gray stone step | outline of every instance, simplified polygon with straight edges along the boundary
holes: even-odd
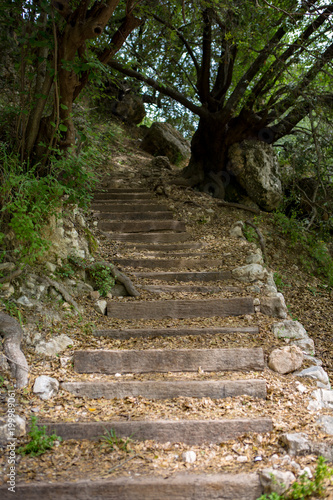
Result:
[[[130,350],[120,350],[86,351],[82,350],[74,352],[74,371],[81,373],[101,373],[105,374],[122,373],[181,372],[197,372],[200,366],[203,371],[248,371],[252,370],[259,371],[264,369],[264,357],[262,348],[236,348],[232,349],[184,349]]]
[[[97,211],[111,213],[135,213],[144,212],[142,213],[151,212],[155,212],[168,211],[168,206],[150,203],[145,202],[140,204],[136,202],[133,204],[123,203],[119,203],[119,201],[112,203],[109,201],[106,203],[101,202],[99,203],[92,203],[91,208]]]
[[[264,433],[272,431],[272,422],[270,418],[258,418],[254,419],[240,418],[239,419],[207,420],[185,420],[173,421],[169,420],[143,421],[81,422],[73,423],[69,422],[49,423],[39,422],[40,426],[46,425],[46,433],[54,433],[66,440],[69,439],[98,439],[107,431],[114,430],[117,437],[127,438],[131,436],[133,440],[143,441],[144,440],[153,440],[156,442],[182,442],[191,445],[209,443],[222,443],[248,433]]]
[[[231,271],[205,271],[201,272],[137,272],[130,274],[138,278],[146,278],[154,280],[165,281],[193,282],[198,281],[202,282],[231,280],[233,277]]]
[[[149,328],[149,327],[142,329],[126,329],[122,330],[116,329],[109,329],[97,330],[93,332],[93,335],[99,337],[107,337],[115,339],[143,338],[168,337],[172,336],[177,337],[192,335],[213,335],[233,333],[247,333],[251,335],[259,334],[259,330],[258,326],[244,327],[234,327],[221,327],[199,328],[182,327],[178,328]]]
[[[193,285],[166,285],[163,284],[159,285],[151,285],[137,286],[137,288],[141,288],[150,292],[159,294],[164,293],[205,293],[207,294],[225,292],[236,292],[240,293],[242,290],[241,288],[233,286],[229,286],[221,287]]]
[[[222,259],[205,259],[171,258],[167,259],[155,258],[157,259],[151,258],[150,259],[120,258],[116,257],[112,259],[116,264],[125,267],[139,268],[158,269],[170,269],[168,270],[177,269],[193,269],[198,268],[202,269],[207,268],[219,268],[222,264]]]
[[[222,299],[184,300],[161,300],[140,302],[136,300],[131,300],[127,302],[121,302],[109,301],[107,304],[107,316],[119,319],[158,319],[171,318],[178,319],[202,317],[210,318],[215,316],[219,317],[245,315],[254,313],[254,309],[253,298],[249,297],[235,297],[237,298]]]
[[[156,233],[152,232],[150,233],[105,233],[109,240],[114,241],[146,243],[175,243],[182,242],[186,241],[190,239],[190,235],[187,232],[175,233],[170,232],[166,233]]]
[[[148,220],[146,221],[130,221],[116,222],[100,221],[98,224],[98,228],[104,231],[108,231],[125,233],[158,232],[170,231],[177,232],[185,232],[186,228],[185,223],[181,221],[169,220]]]
[[[143,252],[143,251],[160,253],[171,252],[182,252],[185,250],[199,250],[205,247],[201,242],[195,242],[172,244],[145,243],[138,243],[126,242],[126,249],[134,249]]]
[[[156,500],[158,491],[158,500],[255,500],[260,497],[263,491],[258,474],[243,473],[239,474],[187,474],[156,476],[130,477],[126,476],[113,479],[101,479],[95,480],[89,479],[72,482],[65,482],[57,480],[56,482],[45,482],[17,483],[14,495],[16,499],[33,500],[89,500]],[[2,500],[13,500],[13,494],[6,485],[0,487],[0,496]]]
[[[149,194],[149,190],[148,192],[146,188],[130,188],[126,187],[126,188],[107,187],[105,188],[101,187],[95,191],[97,192],[95,193],[106,193],[104,192],[111,193],[124,193],[128,194],[133,193],[140,193]]]
[[[148,200],[153,198],[153,197],[151,193],[130,193],[108,192],[102,192],[100,193],[95,193],[94,197],[94,201],[101,200],[101,201],[116,200],[128,201],[143,200]]]
[[[139,396],[150,399],[171,399],[181,397],[201,398],[206,397],[217,399],[246,395],[256,398],[266,398],[266,381],[255,379],[254,380],[196,381],[152,381],[106,382],[65,382],[60,385],[62,389],[80,397],[84,397],[95,399],[103,398],[108,399],[132,397],[137,397]]]
[[[161,211],[157,212],[113,212],[115,213],[102,212],[94,217],[107,221],[111,220],[116,221],[152,220],[173,220],[173,213],[169,211]]]

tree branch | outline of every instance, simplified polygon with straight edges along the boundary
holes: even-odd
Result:
[[[4,338],[4,350],[6,358],[9,360],[12,375],[16,380],[17,388],[19,389],[25,387],[28,383],[28,377],[29,367],[25,357],[21,349],[21,343],[23,339],[23,331],[21,326],[16,319],[4,313],[0,313],[0,333]]]
[[[210,87],[210,76],[211,54],[212,37],[211,20],[210,15],[208,9],[206,9],[202,12],[204,25],[202,43],[202,57],[201,68],[199,73],[198,84],[198,89],[200,100],[204,105],[208,103],[209,99]]]

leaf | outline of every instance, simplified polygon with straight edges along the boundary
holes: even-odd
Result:
[[[59,130],[63,132],[66,132],[68,130],[67,126],[63,125],[65,124],[60,124],[59,126]]]

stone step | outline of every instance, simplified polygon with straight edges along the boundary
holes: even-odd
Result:
[[[152,232],[150,233],[105,233],[109,240],[114,241],[146,243],[175,243],[182,242],[186,241],[190,239],[190,234],[185,232],[177,233],[168,232],[166,233],[156,233]]]
[[[129,187],[123,188],[107,187],[105,188],[101,187],[95,191],[97,192],[95,193],[106,193],[104,192],[111,193],[127,193],[125,194],[134,193],[140,193],[149,194],[149,190],[148,192],[146,188],[127,188]]]
[[[47,434],[54,433],[65,440],[70,439],[80,440],[83,439],[93,440],[98,439],[107,431],[114,430],[117,437],[126,438],[131,436],[133,440],[141,441],[150,440],[157,442],[182,442],[191,445],[197,445],[207,443],[221,443],[238,437],[248,433],[266,433],[272,431],[272,422],[270,418],[258,418],[252,419],[240,418],[238,419],[204,420],[184,420],[174,421],[170,420],[142,421],[124,421],[77,422],[51,423],[39,422],[40,427],[46,425],[46,430]]]
[[[102,212],[96,215],[96,218],[104,220],[122,221],[147,220],[173,220],[173,213],[169,211],[161,211],[157,212],[113,212],[115,213]]]
[[[229,280],[233,278],[231,271],[205,271],[201,272],[137,272],[130,274],[138,278],[146,278],[154,280],[165,281],[193,282],[198,281],[202,282],[215,281],[220,281]]]
[[[262,348],[233,348],[229,349],[168,349],[146,350],[120,350],[86,351],[82,350],[74,352],[74,370],[78,373],[101,373],[106,374],[121,373],[182,372],[197,372],[200,366],[203,371],[248,371],[252,370],[259,371],[264,370],[264,357]]]
[[[132,397],[136,397],[140,396],[144,398],[157,400],[162,399],[171,399],[181,397],[201,398],[206,397],[217,399],[246,395],[256,398],[266,399],[266,380],[255,380],[195,381],[152,381],[108,382],[65,382],[61,384],[61,388],[79,397],[85,397],[93,399],[98,399],[103,398],[108,399]]]
[[[151,285],[137,286],[137,288],[141,288],[152,293],[158,293],[156,294],[167,293],[205,293],[207,294],[225,292],[234,292],[239,293],[243,290],[241,288],[233,286],[217,287],[212,286],[182,285],[162,285]]]
[[[185,250],[199,250],[205,247],[201,242],[195,242],[172,244],[145,243],[138,243],[126,242],[126,249],[134,249],[141,252],[145,251],[148,252],[164,253],[169,252],[182,252]]]
[[[145,200],[152,199],[152,194],[150,193],[128,193],[108,192],[103,192],[99,193],[95,193],[93,201],[100,200],[100,201],[117,200],[128,201],[141,200]]]
[[[152,476],[130,477],[126,476],[113,479],[102,479],[94,480],[90,479],[78,480],[74,482],[69,481],[16,483],[14,496],[18,499],[33,500],[69,500],[73,499],[80,500],[92,499],[97,500],[156,500],[157,494],[159,500],[218,500],[255,500],[260,497],[263,491],[258,474],[243,473],[239,474],[200,474],[173,474],[165,476]],[[8,490],[8,484],[0,487],[0,496],[2,500],[12,500],[14,494]]]
[[[109,201],[106,203],[92,203],[90,207],[94,210],[97,210],[101,212],[112,213],[136,213],[143,212],[141,213],[151,212],[155,212],[168,211],[168,207],[164,205],[154,204],[145,202],[141,204],[136,203],[134,204],[129,204],[119,203],[119,201],[112,203]]]
[[[169,220],[149,220],[145,221],[132,221],[116,222],[100,221],[98,224],[98,228],[104,231],[121,232],[126,233],[157,232],[162,231],[185,232],[186,228],[185,223],[181,221]]]
[[[201,259],[175,258],[163,259],[159,258],[155,259],[154,258],[148,259],[122,258],[114,257],[113,260],[116,264],[125,267],[137,268],[160,269],[190,269],[201,268],[199,269],[208,268],[219,268],[222,264],[222,259]]]
[[[116,339],[122,339],[124,340],[132,338],[141,338],[170,337],[170,336],[179,337],[191,335],[213,335],[233,333],[247,333],[253,335],[258,334],[259,330],[258,326],[244,327],[234,327],[221,327],[199,328],[182,327],[178,328],[149,328],[149,327],[142,329],[123,329],[125,330],[114,329],[94,330],[93,335],[97,337],[106,337]]]
[[[235,297],[237,298],[222,299],[184,300],[166,300],[146,301],[142,302],[135,300],[124,302],[109,301],[107,304],[107,316],[119,319],[160,319],[169,318],[178,319],[202,317],[216,317],[236,316],[250,314],[254,314],[254,309],[253,298],[249,297]]]

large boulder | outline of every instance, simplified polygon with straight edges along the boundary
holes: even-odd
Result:
[[[142,122],[142,121],[146,115],[146,113],[142,98],[139,96],[132,94],[125,94],[121,99],[114,102],[112,109],[113,114],[114,114],[123,120],[127,122],[132,123],[137,125]]]
[[[154,122],[143,139],[141,146],[143,150],[155,156],[167,156],[172,163],[176,163],[190,156],[190,145],[176,129],[167,123]]]
[[[282,189],[277,158],[271,145],[264,142],[251,140],[246,140],[241,143],[234,144],[229,148],[228,155],[229,160],[228,169],[229,174],[234,175],[239,183],[246,191],[251,199],[263,209],[267,211],[271,211],[277,208],[282,200]]]

